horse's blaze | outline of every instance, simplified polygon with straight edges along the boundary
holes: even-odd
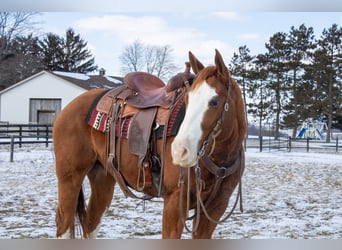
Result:
[[[204,115],[208,108],[208,104],[211,99],[217,94],[214,88],[209,86],[205,81],[204,83],[200,84],[199,87],[188,93],[188,104],[185,116],[177,135],[174,140],[171,146],[171,151],[173,162],[173,164],[178,165],[182,167],[191,167],[197,164],[198,144],[202,136],[203,132],[201,126],[201,124],[204,118]]]

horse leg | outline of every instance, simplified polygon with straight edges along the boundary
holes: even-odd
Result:
[[[63,166],[69,166],[68,161],[69,160],[65,160],[65,164],[62,164],[61,161],[56,158],[56,172],[58,179],[58,204],[56,216],[56,224],[57,228],[56,233],[57,238],[75,238],[74,231],[75,215],[78,201],[81,194],[82,184],[86,173],[85,171],[75,174],[76,170],[73,170],[62,167]]]
[[[88,175],[91,191],[85,219],[83,227],[84,232],[83,233],[83,238],[96,238],[100,227],[101,219],[106,211],[110,205],[112,198],[114,190],[115,181],[113,177],[107,173],[103,167],[98,163],[89,171]]]
[[[172,193],[172,194],[164,196],[164,204],[162,222],[162,238],[165,239],[177,239],[181,238],[181,235],[183,231],[184,226],[180,216],[179,207],[179,191],[176,191]],[[184,212],[185,214],[185,210],[184,208]]]
[[[85,177],[96,162],[96,154],[92,148],[87,145],[91,145],[89,141],[89,137],[83,136],[86,132],[86,126],[83,132],[81,126],[78,130],[79,134],[75,135],[74,140],[57,140],[61,138],[55,137],[54,140],[54,145],[56,168],[56,173],[58,181],[58,206],[56,216],[56,223],[57,229],[56,234],[57,238],[74,238],[74,228],[76,211],[80,210],[84,204],[81,204],[83,197],[82,185]],[[61,127],[56,126],[54,132],[61,134]],[[81,223],[84,215],[79,216]],[[73,141],[77,139],[77,142]]]

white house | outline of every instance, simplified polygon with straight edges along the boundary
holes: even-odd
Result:
[[[99,75],[88,75],[76,73],[61,72],[55,71],[51,72],[47,71],[42,71],[1,91],[0,92],[0,122],[17,123],[33,123],[50,124],[61,110],[72,100],[79,95],[88,90],[95,88],[112,88],[122,84],[122,78],[118,77],[111,77],[106,75],[101,70]]]

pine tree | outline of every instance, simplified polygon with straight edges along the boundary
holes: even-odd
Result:
[[[249,85],[248,92],[249,97],[254,101],[248,104],[248,113],[253,115],[258,120],[259,124],[259,136],[262,136],[263,121],[269,119],[272,114],[272,101],[270,91],[268,77],[269,76],[268,71],[268,60],[264,54],[258,54],[253,61],[253,68],[250,69],[248,73],[251,81]]]
[[[94,66],[95,60],[90,51],[86,49],[87,43],[82,39],[81,39],[80,35],[76,35],[72,29],[68,29],[66,33],[66,38],[64,41],[64,60],[61,62],[64,67],[65,71],[80,73],[88,73],[97,70],[97,66],[95,64]]]
[[[270,38],[269,43],[266,43],[266,50],[267,48],[266,56],[268,63],[268,67],[270,79],[270,87],[272,91],[273,102],[274,106],[271,112],[275,115],[275,119],[272,119],[272,126],[275,125],[274,136],[275,140],[279,137],[280,121],[280,117],[284,103],[286,99],[285,85],[286,81],[286,74],[288,70],[286,67],[286,59],[289,53],[288,46],[286,42],[287,34],[282,32],[277,32]]]
[[[319,79],[316,83],[318,88],[321,95],[322,111],[325,116],[326,116],[328,129],[327,132],[326,141],[330,143],[330,136],[334,118],[339,115],[341,111],[342,99],[342,65],[342,28],[337,25],[338,24],[333,24],[328,30],[324,29],[321,37],[318,41],[318,45],[319,45],[316,58],[320,64],[322,66],[320,70],[322,74],[323,79]]]
[[[39,44],[40,45],[43,63],[46,70],[57,70],[61,72],[62,68],[59,63],[63,60],[63,39],[55,34],[51,33],[48,33]]]
[[[242,88],[243,99],[245,104],[245,111],[247,124],[248,124],[247,107],[247,97],[246,99],[248,85],[251,81],[251,80],[248,73],[252,66],[252,62],[254,58],[254,57],[250,55],[250,51],[247,47],[246,45],[239,47],[239,53],[234,53],[231,61],[230,68],[231,73]],[[248,133],[247,136],[248,138]]]
[[[22,80],[40,71],[43,67],[39,53],[38,38],[32,35],[25,36],[19,36],[11,40],[11,41],[7,47],[8,51],[11,51],[11,55],[0,63],[0,89],[5,88]]]
[[[292,127],[293,129],[292,137],[295,137],[300,120],[305,119],[304,113],[306,113],[305,106],[307,99],[302,97],[306,94],[308,94],[308,87],[303,83],[302,78],[307,63],[310,56],[310,54],[315,46],[314,43],[314,37],[313,28],[308,28],[303,24],[296,30],[292,25],[290,32],[288,36],[287,42],[289,53],[287,58],[288,78],[287,92],[289,97],[285,106],[284,107],[285,116],[284,117],[284,125],[287,127]]]
[[[40,54],[39,41],[38,37],[34,37],[32,34],[27,36],[18,37],[12,41],[13,50],[15,53],[14,60],[17,65],[16,70],[16,74],[20,81],[42,70],[43,66]]]
[[[53,70],[69,72],[83,73],[87,73],[95,71],[98,67],[94,64],[95,60],[90,51],[86,47],[88,43],[81,39],[80,35],[76,35],[72,29],[68,29],[66,32],[66,37],[64,38],[52,33],[47,34],[46,36],[40,43],[45,69],[49,70]]]

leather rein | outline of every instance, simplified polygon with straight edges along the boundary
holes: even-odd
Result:
[[[207,219],[213,223],[218,224],[225,222],[231,216],[237,205],[240,199],[240,210],[243,211],[242,204],[242,192],[241,179],[245,164],[244,159],[244,148],[242,145],[237,156],[233,162],[226,162],[218,166],[210,157],[215,147],[215,139],[221,132],[221,126],[229,109],[229,102],[231,91],[230,83],[228,83],[227,97],[220,117],[217,121],[215,126],[211,131],[203,142],[197,156],[197,163],[194,167],[195,176],[196,198],[196,214],[190,217],[188,215],[190,208],[190,184],[191,168],[188,168],[188,175],[186,201],[186,215],[183,214],[183,200],[185,177],[184,168],[180,168],[179,182],[180,190],[180,211],[183,224],[186,230],[191,233],[195,233],[198,230],[201,208]],[[207,208],[210,203],[216,196],[221,186],[223,180],[227,177],[235,173],[240,167],[240,176],[238,190],[234,204],[229,213],[221,220],[215,220],[208,214]],[[204,203],[201,197],[202,190],[204,181],[201,178],[201,169],[198,163],[200,160],[206,169],[215,176],[215,182],[214,187],[208,198]],[[190,220],[194,218],[196,215],[196,223],[191,230],[186,224],[186,220]],[[208,155],[207,153],[207,149],[211,143],[211,148]]]

